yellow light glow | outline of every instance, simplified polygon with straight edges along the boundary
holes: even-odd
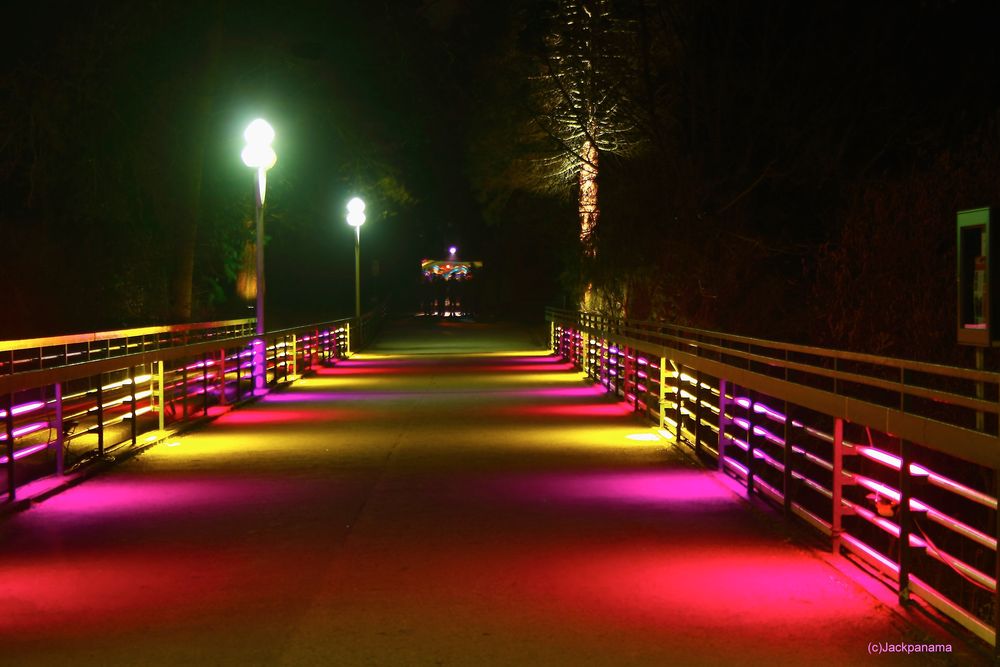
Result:
[[[626,435],[627,439],[635,441],[656,441],[660,440],[660,436],[655,433],[645,432],[643,433],[634,433]]]
[[[657,432],[658,434],[668,441],[672,442],[676,440],[673,434],[664,429],[658,429]]]

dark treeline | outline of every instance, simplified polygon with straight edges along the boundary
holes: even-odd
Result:
[[[0,337],[249,314],[237,288],[252,255],[250,173],[238,160],[243,125],[258,114],[268,117],[278,132],[278,163],[268,178],[268,292],[273,311],[289,323],[349,313],[353,258],[341,208],[351,194],[372,202],[362,248],[380,265],[377,277],[366,264],[366,300],[404,292],[417,261],[457,242],[465,258],[485,259],[484,313],[538,312],[545,302],[575,306],[591,288],[597,308],[742,333],[903,356],[959,362],[968,352],[955,346],[954,211],[994,204],[1000,184],[996,12],[989,3],[936,0],[903,3],[604,0],[516,0],[505,3],[413,0],[399,3],[303,3],[271,9],[226,3],[92,3],[67,11],[22,10],[5,48],[0,154],[0,283],[6,287]]]
[[[366,240],[370,258],[380,260],[380,276],[391,273],[395,255],[387,239],[399,234],[403,246],[413,245],[399,215],[414,203],[395,155],[405,137],[420,134],[383,99],[385,70],[355,27],[376,22],[361,9],[323,5],[296,12],[260,3],[100,2],[23,8],[11,13],[0,86],[3,96],[0,144],[0,282],[4,288],[0,338],[253,315],[253,173],[240,162],[243,128],[256,116],[265,116],[276,129],[278,163],[268,176],[268,289],[272,324],[347,315],[353,296],[353,239],[344,219],[346,201],[354,194],[367,198],[369,219],[380,222]]]

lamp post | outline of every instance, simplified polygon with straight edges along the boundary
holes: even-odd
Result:
[[[263,210],[266,188],[266,172],[276,163],[276,155],[271,146],[275,135],[272,127],[264,120],[259,118],[250,123],[244,133],[246,144],[241,154],[242,161],[249,167],[256,169],[256,216],[255,220],[256,248],[256,326],[255,331],[258,337],[254,342],[253,363],[254,389],[263,392],[266,372],[265,361],[266,344],[264,338],[265,330],[264,308],[265,286],[263,245],[264,241],[263,218]]]
[[[359,320],[361,313],[360,286],[360,230],[366,219],[364,212],[365,204],[363,200],[355,196],[348,202],[347,206],[348,212],[347,217],[347,221],[349,225],[355,228],[356,235],[355,244],[355,318]]]

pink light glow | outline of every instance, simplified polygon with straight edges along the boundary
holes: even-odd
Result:
[[[899,491],[877,481],[860,475],[854,474],[854,479],[858,484],[867,488],[898,503],[901,497]]]
[[[48,427],[48,422],[34,422],[17,428],[13,429],[13,436],[16,438],[35,432]],[[0,441],[7,441],[7,435],[5,431],[0,432]]]
[[[748,408],[750,406],[750,402],[749,398],[743,397],[738,397],[734,399],[735,403],[744,408]]]
[[[44,450],[48,447],[49,443],[40,443],[14,452],[14,460],[18,460],[30,455]],[[0,465],[6,464],[9,460],[7,456],[0,457]]]
[[[632,413],[632,408],[626,404],[620,403],[611,403],[609,404],[560,405],[542,405],[507,407],[499,408],[498,413],[518,416],[598,417],[619,417]]]
[[[12,411],[13,416],[17,416],[34,411],[44,406],[46,404],[41,401],[34,401],[13,406]],[[0,409],[0,418],[6,418],[7,414],[6,410]]]
[[[735,460],[727,456],[728,457],[724,457],[725,464],[734,468],[741,472],[745,476],[749,474],[749,469]],[[745,446],[745,443],[740,443],[742,442],[736,440],[737,444],[741,444]]]
[[[360,420],[370,416],[356,407],[349,408],[333,407],[327,405],[315,408],[304,407],[300,409],[273,409],[269,407],[258,409],[244,409],[229,412],[219,418],[216,423],[221,427],[232,426],[249,426],[260,427],[270,425],[280,425],[286,427],[290,424],[298,422],[311,423],[326,421],[348,421],[354,419]],[[270,394],[266,403],[270,402]]]
[[[858,446],[857,448],[860,453],[868,458],[878,461],[898,471],[901,468],[902,462],[901,458],[884,451],[872,447],[864,446]],[[931,474],[927,469],[917,464],[910,464],[910,475],[919,477]]]
[[[688,506],[695,503],[709,503],[703,509],[712,511],[714,505],[732,503],[732,492],[702,471],[672,471],[549,473],[503,476],[485,483],[478,492],[494,497],[498,495],[508,499],[534,503],[540,497],[556,503],[598,505],[649,505],[664,504]]]
[[[786,416],[776,411],[761,403],[756,403],[754,406],[754,412],[765,415],[778,422],[783,423],[786,421]]]
[[[745,451],[749,451],[749,445],[744,441],[740,439],[734,437],[729,441],[739,447]]]
[[[753,426],[753,434],[764,437],[764,438],[769,441],[779,445],[784,445],[784,440],[768,430],[758,426]]]

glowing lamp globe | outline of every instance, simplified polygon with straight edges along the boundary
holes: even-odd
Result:
[[[269,145],[273,142],[275,135],[273,128],[263,119],[258,118],[251,122],[246,129],[244,133],[244,137],[247,143],[251,145],[257,144],[264,145]]]
[[[241,153],[241,157],[245,165],[252,168],[268,170],[276,164],[276,155],[273,149],[268,145],[247,145]]]
[[[242,161],[249,167],[266,170],[272,168],[276,161],[276,155],[271,146],[275,136],[273,128],[264,120],[258,118],[249,124],[244,133],[246,145],[241,154]]]
[[[365,204],[363,200],[357,197],[354,197],[348,202],[347,207],[348,211],[347,220],[348,224],[354,227],[359,227],[364,224],[366,217],[364,213],[365,208]]]

